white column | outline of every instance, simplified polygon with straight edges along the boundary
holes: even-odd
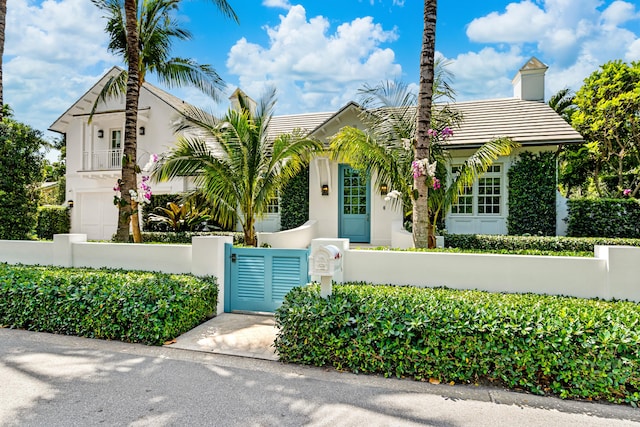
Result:
[[[225,243],[233,244],[233,238],[230,236],[201,236],[192,238],[192,262],[191,273],[196,276],[214,276],[217,278],[218,290],[218,301],[216,315],[224,312],[225,265]]]
[[[53,265],[63,267],[74,267],[73,258],[73,243],[87,242],[87,234],[57,234],[53,236],[54,245],[53,258]]]

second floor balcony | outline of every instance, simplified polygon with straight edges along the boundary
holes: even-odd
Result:
[[[82,166],[84,171],[108,171],[121,169],[122,165],[122,159],[123,153],[122,149],[111,149],[107,150],[97,150],[90,152],[83,152],[83,164]]]

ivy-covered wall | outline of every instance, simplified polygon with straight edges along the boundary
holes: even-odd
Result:
[[[309,217],[309,169],[307,168],[300,172],[297,176],[293,178],[283,190],[281,196],[280,210],[281,214],[281,230],[287,230],[297,227],[305,223]]]
[[[508,228],[508,234],[513,235],[529,234],[534,235],[555,235],[556,231],[556,161],[554,152],[541,152],[536,154],[529,152],[522,152],[518,159],[508,171],[509,184],[508,201],[509,205]]]

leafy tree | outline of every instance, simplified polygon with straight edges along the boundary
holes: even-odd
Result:
[[[419,162],[429,161],[431,157],[430,150],[430,136],[428,132],[431,127],[431,113],[433,89],[437,7],[437,0],[425,0],[423,13],[424,19],[420,65],[417,123],[417,129],[414,146],[414,161]],[[435,247],[435,241],[434,224],[430,223],[428,200],[429,187],[426,179],[416,175],[414,179],[414,190],[410,193],[413,206],[413,233],[414,245],[418,248]]]
[[[576,94],[574,101],[579,110],[572,116],[572,124],[585,137],[587,149],[581,154],[588,155],[591,171],[591,178],[597,195],[603,196],[611,194],[621,195],[624,189],[630,189],[630,195],[635,197],[640,190],[640,62],[625,63],[617,59],[603,65],[589,76]]]
[[[130,195],[130,191],[137,191],[137,116],[140,88],[145,81],[147,72],[154,72],[160,81],[169,87],[187,85],[191,85],[214,97],[223,85],[222,80],[210,66],[198,64],[190,59],[170,57],[171,47],[174,40],[189,40],[192,36],[187,30],[179,26],[173,15],[179,8],[180,0],[91,0],[106,13],[107,23],[105,28],[111,39],[108,47],[111,52],[122,57],[127,66],[127,71],[108,81],[93,108],[94,113],[98,102],[125,93],[125,126],[121,186],[122,201],[119,205],[117,241],[128,241],[130,222],[133,226],[134,242],[141,242],[140,228],[138,222],[137,205]],[[237,21],[237,17],[226,0],[211,0],[224,15]]]
[[[577,107],[574,103],[575,96],[572,91],[568,88],[563,88],[551,97],[548,102],[548,105],[566,121],[570,124],[573,115],[577,109]]]
[[[224,227],[232,226],[239,222],[243,228],[245,244],[255,246],[255,219],[265,213],[270,199],[308,164],[312,152],[322,148],[320,143],[307,137],[299,131],[280,135],[272,141],[267,138],[267,130],[275,103],[275,90],[271,90],[262,97],[257,106],[251,106],[251,99],[239,92],[237,109],[230,109],[224,118],[219,120],[197,109],[188,110],[184,116],[184,122],[177,130],[183,133],[173,149],[158,164],[154,173],[155,180],[164,181],[180,176],[193,177],[197,189],[192,194],[200,194],[209,201],[213,218]]]
[[[28,239],[36,224],[43,156],[42,150],[45,145],[41,132],[5,116],[0,123],[0,168],[0,239]]]

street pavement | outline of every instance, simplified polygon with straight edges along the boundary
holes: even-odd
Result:
[[[168,347],[155,347],[0,328],[0,426],[363,426],[533,426],[640,426],[640,410],[626,406],[569,401],[477,386],[457,385],[437,385],[409,380],[343,373],[330,369],[283,364],[279,362]]]

